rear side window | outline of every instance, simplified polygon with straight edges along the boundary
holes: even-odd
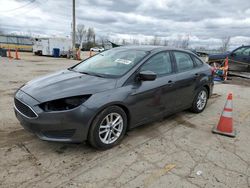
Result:
[[[189,54],[181,52],[174,52],[175,60],[176,58],[176,63],[178,71],[179,72],[185,71],[188,70],[193,69],[194,66],[193,61],[190,56]]]
[[[192,56],[196,64],[199,66],[203,65],[203,62],[201,60],[194,56]]]
[[[155,55],[151,58],[141,67],[141,71],[151,71],[155,73],[159,76],[164,75],[171,73],[172,73],[172,67],[171,63],[170,54],[167,52],[162,52]]]

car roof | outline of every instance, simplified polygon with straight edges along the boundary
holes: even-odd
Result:
[[[145,45],[135,46],[131,45],[128,45],[124,46],[117,47],[115,48],[124,49],[139,50],[140,50],[152,52],[162,51],[169,50],[174,50],[181,51],[185,52],[192,53],[190,50],[186,50],[177,48],[173,48],[164,46],[157,46]]]

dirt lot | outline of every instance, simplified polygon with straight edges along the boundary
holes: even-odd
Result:
[[[250,187],[250,105],[250,87],[241,84],[238,80],[232,84],[228,83],[215,85],[213,97],[209,100],[206,110],[200,114],[193,114],[187,111],[177,114],[155,123],[142,126],[131,131],[127,134],[121,145],[107,151],[98,151],[85,144],[73,144],[55,143],[42,141],[22,128],[15,117],[13,110],[13,93],[24,83],[35,77],[65,68],[76,63],[78,61],[63,59],[57,59],[46,57],[35,57],[30,54],[21,54],[22,60],[15,61],[0,57],[0,159],[0,187],[129,187],[236,187],[241,188]],[[234,124],[237,131],[236,139],[212,134],[211,129],[218,122],[228,91],[234,92]]]

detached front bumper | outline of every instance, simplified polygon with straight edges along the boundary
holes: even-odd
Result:
[[[77,143],[82,142],[87,139],[88,132],[92,119],[94,116],[94,112],[90,110],[83,105],[80,106],[71,110],[60,111],[52,112],[44,112],[39,106],[39,102],[27,94],[20,90],[15,94],[15,113],[17,118],[25,129],[37,135],[40,139],[50,141],[69,142],[73,142]]]

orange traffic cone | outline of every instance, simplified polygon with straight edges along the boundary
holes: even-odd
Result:
[[[228,65],[229,61],[228,57],[226,57],[224,64],[224,79],[226,82],[228,73],[229,63]]]
[[[77,51],[77,60],[81,60],[81,56],[80,58],[81,54],[81,50],[79,48]]]
[[[233,130],[233,126],[232,111],[233,111],[232,106],[232,93],[229,93],[224,109],[220,118],[220,120],[216,128],[215,126],[212,131],[214,133],[223,135],[227,136],[234,137],[236,136],[236,132],[237,131]]]
[[[20,60],[18,53],[18,49],[16,47],[15,52],[15,60]]]
[[[9,47],[8,49],[8,58],[14,58],[11,56],[11,52]]]

